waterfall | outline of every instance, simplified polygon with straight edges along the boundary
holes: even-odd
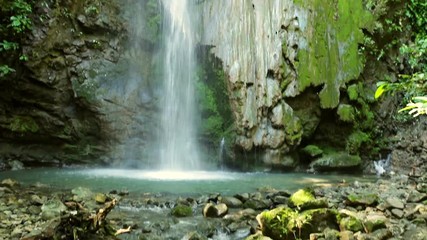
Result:
[[[192,5],[190,0],[160,0],[164,10],[163,29],[163,46],[164,50],[163,57],[164,101],[162,104],[163,110],[161,119],[160,154],[161,168],[171,170],[194,170],[200,168],[199,159],[198,146],[196,138],[196,114],[195,105],[196,99],[194,91],[194,82],[196,74],[195,49],[195,32],[194,21],[191,16],[196,12],[191,10]]]

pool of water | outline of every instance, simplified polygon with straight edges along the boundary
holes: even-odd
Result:
[[[335,174],[328,175],[297,173],[265,173],[261,172],[249,173],[218,171],[189,171],[185,172],[167,171],[130,170],[120,169],[69,169],[42,168],[38,169],[30,169],[15,171],[8,171],[0,172],[0,180],[8,178],[11,178],[28,185],[39,183],[48,185],[54,188],[69,189],[80,186],[86,187],[99,191],[124,190],[135,192],[166,193],[173,194],[205,194],[212,193],[231,194],[255,191],[260,188],[272,188],[293,191],[299,188],[310,186],[321,186],[332,185],[344,182],[350,183],[356,181],[363,182],[372,181],[376,178],[372,176],[339,175]]]

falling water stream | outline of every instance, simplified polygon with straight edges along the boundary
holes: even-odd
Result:
[[[168,170],[196,170],[200,168],[198,150],[195,129],[197,129],[195,120],[196,116],[194,86],[194,76],[196,71],[195,52],[195,38],[194,25],[195,21],[191,17],[195,11],[191,11],[191,0],[182,0],[178,1],[164,0],[160,0],[164,10],[163,31],[163,37],[164,51],[163,58],[164,70],[163,74],[165,87],[163,109],[161,122],[162,130],[160,140],[161,149],[160,153],[161,169]]]

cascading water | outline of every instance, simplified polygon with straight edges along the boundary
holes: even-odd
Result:
[[[163,31],[163,40],[164,47],[163,60],[164,68],[163,72],[164,84],[164,101],[162,105],[163,109],[161,123],[162,130],[160,138],[160,152],[161,168],[169,170],[195,170],[200,167],[199,160],[198,146],[195,132],[197,128],[195,119],[196,119],[194,83],[196,69],[195,54],[195,41],[194,22],[191,17],[195,11],[189,10],[192,7],[191,0],[160,0],[164,10]]]

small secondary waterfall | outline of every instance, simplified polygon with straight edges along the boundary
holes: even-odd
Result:
[[[195,53],[195,29],[193,25],[195,21],[191,17],[195,12],[190,10],[192,8],[191,0],[160,0],[164,10],[163,31],[164,51],[163,60],[164,68],[163,72],[164,84],[164,101],[162,105],[163,109],[161,123],[162,130],[160,138],[160,154],[161,168],[171,170],[194,170],[200,168],[199,159],[198,146],[195,132],[197,128],[195,119],[196,119],[194,84],[196,70]]]

